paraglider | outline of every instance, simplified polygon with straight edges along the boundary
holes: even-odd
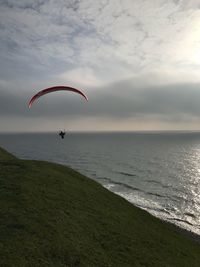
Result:
[[[55,87],[50,87],[42,90],[40,91],[31,98],[28,105],[30,109],[32,106],[32,105],[37,99],[46,94],[57,91],[69,91],[77,93],[81,95],[85,98],[86,101],[88,101],[88,97],[80,90],[72,87],[66,86],[53,86]]]
[[[34,102],[39,98],[44,95],[52,92],[61,91],[70,91],[76,93],[80,95],[87,101],[88,101],[88,97],[80,90],[72,87],[66,86],[53,86],[55,87],[50,87],[42,90],[40,91],[31,98],[28,104],[29,108],[31,108]],[[65,131],[60,131],[59,134],[62,139],[64,139],[65,133],[66,135]]]

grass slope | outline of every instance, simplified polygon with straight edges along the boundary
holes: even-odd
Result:
[[[162,222],[140,209],[135,207],[124,199],[110,192],[97,183],[67,167],[46,162],[20,160],[0,148],[0,266],[13,266],[17,267],[30,266],[113,266],[117,267],[136,266],[188,266],[200,266],[200,245],[177,232],[174,228]]]

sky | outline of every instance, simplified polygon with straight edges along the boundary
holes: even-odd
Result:
[[[127,131],[182,130],[200,130],[200,0],[95,0],[0,0],[0,132],[17,132],[56,131],[63,129],[74,131]],[[28,100],[40,90],[55,85],[67,85],[81,88],[90,100],[86,103],[81,96],[68,92],[58,92],[47,95],[37,101],[32,108],[28,109]]]

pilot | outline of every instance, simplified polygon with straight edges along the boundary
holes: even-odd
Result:
[[[60,131],[60,133],[59,134],[62,139],[64,139],[65,133],[64,131]]]

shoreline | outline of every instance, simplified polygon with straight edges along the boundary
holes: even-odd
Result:
[[[136,205],[132,202],[122,195],[114,192],[109,189],[96,179],[90,178],[92,177],[86,177],[89,179],[96,182],[100,185],[105,189],[112,193],[113,193],[118,196],[119,196],[127,201],[132,205],[135,207],[145,211],[149,214],[155,218],[159,219],[159,220],[168,225],[174,230],[177,232],[181,233],[191,239],[196,241],[196,242],[200,243],[200,235],[198,235],[198,234],[178,225],[174,223],[164,219],[158,216],[156,216],[150,212],[146,209],[144,209]],[[53,163],[61,165],[68,168],[70,167],[66,165],[65,164],[59,163],[53,161],[49,163]],[[13,155],[8,152],[6,151],[8,150],[3,149],[4,151],[13,157]],[[21,158],[23,159],[19,158],[21,160],[29,160],[31,159]],[[73,169],[73,170],[77,172],[77,170]],[[2,149],[1,146],[0,149]],[[80,173],[81,175],[83,174],[81,173]],[[47,160],[46,162],[48,162]]]
[[[190,239],[194,240],[199,243],[200,243],[200,234],[198,234],[177,224],[164,219],[158,216],[156,216],[146,209],[144,209],[136,205],[127,198],[122,195],[110,190],[109,188],[105,186],[101,183],[97,180],[99,179],[93,179],[89,177],[91,180],[95,180],[97,182],[102,186],[108,190],[108,191],[117,195],[121,197],[127,201],[132,205],[135,207],[145,211],[149,214],[155,218],[159,219],[159,220],[168,225],[174,230],[177,232],[181,233],[185,236],[189,237]],[[64,166],[66,166],[65,164]]]
[[[0,266],[40,266],[42,262],[47,266],[108,266],[112,267],[119,266],[185,266],[200,267],[200,246],[196,241],[199,237],[163,221],[131,203],[124,198],[110,191],[97,182],[66,166],[45,161],[31,160],[22,160],[5,151],[0,148],[0,165],[1,169],[0,176],[1,185],[0,212],[1,221],[0,234],[2,238],[0,249]]]
[[[200,243],[200,235],[198,235],[198,234],[186,229],[179,226],[171,222],[163,220],[161,218],[154,216],[157,218],[167,224],[173,229],[177,232],[178,232],[184,235],[185,236],[186,236],[192,240],[196,241],[196,242]]]
[[[168,225],[173,229],[171,230],[173,230],[182,234],[185,236],[186,236],[192,240],[194,240],[199,243],[200,243],[200,235],[194,232],[190,231],[190,230],[180,226],[179,225],[159,217],[160,216],[156,216],[150,212],[146,209],[142,209],[142,208],[136,205],[132,202],[130,201],[122,195],[120,194],[118,194],[110,190],[106,187],[104,187],[101,183],[97,182],[101,185],[108,190],[108,191],[113,193],[121,197],[127,201],[132,205],[135,207],[145,211],[149,214],[155,218],[159,219],[159,220]],[[97,181],[97,180],[98,179],[94,180]],[[92,179],[91,177],[90,179]]]

